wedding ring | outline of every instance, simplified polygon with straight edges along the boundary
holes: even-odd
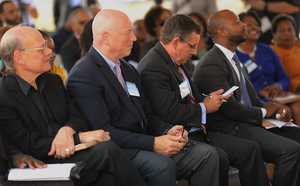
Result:
[[[65,149],[66,152],[70,152],[70,149],[68,148]]]

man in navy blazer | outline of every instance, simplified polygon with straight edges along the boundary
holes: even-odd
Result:
[[[67,87],[70,94],[73,98],[88,121],[90,129],[96,129],[101,128],[110,132],[113,141],[128,152],[130,158],[146,181],[149,186],[176,186],[176,179],[186,178],[190,180],[191,185],[214,186],[219,185],[218,180],[219,159],[215,149],[205,144],[194,144],[188,143],[187,131],[180,125],[173,125],[162,122],[159,118],[153,116],[145,101],[138,72],[129,64],[120,59],[130,54],[132,43],[136,40],[130,20],[124,13],[114,10],[103,10],[98,13],[94,19],[92,28],[93,32],[93,45],[89,52],[73,67],[70,73]]]

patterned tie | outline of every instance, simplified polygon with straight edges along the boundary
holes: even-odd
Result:
[[[117,62],[114,68],[115,69],[115,73],[117,77],[118,80],[124,89],[124,90],[128,91],[126,89],[125,81],[123,77],[120,65],[121,65],[120,62]]]
[[[181,67],[178,65],[176,65],[176,69],[178,73],[180,76],[182,82],[184,81],[188,81],[189,83],[189,81]],[[195,98],[192,94],[192,89],[191,92],[187,97],[188,101],[193,104],[197,103],[196,102],[196,99]]]
[[[241,99],[242,104],[243,104],[249,107],[252,106],[251,100],[247,89],[245,78],[243,74],[242,68],[241,67],[241,63],[237,55],[235,54],[232,59],[234,60],[232,61],[234,61],[237,68],[239,72],[240,80]]]

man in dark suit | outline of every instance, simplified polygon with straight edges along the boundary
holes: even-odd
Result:
[[[127,15],[119,11],[113,10],[102,10],[95,17],[93,23],[93,45],[89,52],[74,66],[70,73],[67,86],[69,92],[79,106],[81,110],[89,121],[89,126],[93,129],[102,128],[110,132],[114,141],[127,151],[132,161],[145,179],[149,186],[175,186],[177,180],[182,178],[189,179],[192,186],[201,185],[209,185],[214,186],[218,185],[218,178],[219,160],[215,149],[205,144],[199,144],[187,146],[188,139],[187,132],[181,125],[165,124],[156,117],[152,115],[150,110],[145,101],[142,89],[139,75],[135,69],[125,61],[119,60],[123,57],[129,55],[132,47],[132,43],[136,40],[131,23]]]
[[[61,79],[56,75],[48,73],[51,67],[50,60],[53,52],[47,46],[40,32],[30,27],[22,26],[17,26],[7,31],[1,39],[0,48],[1,57],[4,61],[10,73],[0,81],[0,127],[3,138],[8,141],[23,153],[30,155],[47,163],[63,163],[70,162],[74,163],[81,162],[80,169],[78,169],[78,173],[74,180],[76,185],[144,185],[142,178],[138,175],[137,171],[131,164],[122,152],[110,139],[109,133],[102,130],[88,131],[83,132],[86,126],[85,122],[72,104],[67,94]],[[92,142],[94,140],[97,144],[88,149],[75,153],[75,144]]]
[[[215,45],[207,54],[203,59],[200,66],[198,66],[194,75],[194,82],[199,90],[205,92],[209,92],[216,89],[222,88],[226,90],[233,86],[239,86],[239,88],[229,100],[221,106],[220,110],[208,116],[208,132],[214,134],[211,139],[214,144],[223,148],[231,158],[231,163],[241,169],[245,169],[250,176],[254,174],[247,171],[248,167],[240,163],[246,154],[240,150],[248,143],[254,143],[256,148],[252,150],[259,152],[257,160],[254,163],[258,165],[258,169],[254,170],[262,179],[264,170],[263,161],[275,163],[276,167],[272,184],[274,186],[286,186],[284,185],[294,186],[299,185],[299,173],[300,145],[289,139],[279,136],[268,131],[263,128],[262,121],[265,117],[277,116],[284,120],[290,120],[290,115],[287,108],[278,107],[276,104],[270,103],[263,105],[258,101],[255,91],[251,84],[247,75],[236,56],[235,53],[236,48],[244,39],[245,26],[234,13],[228,10],[224,10],[218,12],[211,17],[208,24],[208,30],[214,41]],[[253,179],[248,176],[242,181],[243,186],[244,181],[248,182]],[[253,185],[263,185],[261,184],[250,184]]]
[[[187,16],[181,15],[176,15],[166,21],[162,29],[160,41],[146,54],[138,65],[138,69],[141,73],[142,85],[145,91],[146,98],[148,98],[155,114],[166,122],[175,125],[178,123],[184,124],[187,129],[193,128],[189,134],[191,138],[206,140],[206,132],[204,127],[202,132],[202,128],[206,122],[206,113],[214,112],[219,108],[224,98],[221,94],[223,90],[219,90],[211,93],[211,97],[206,97],[203,102],[200,103],[201,98],[191,81],[184,65],[192,55],[197,53],[197,48],[200,38],[200,31],[199,27],[192,19]],[[220,159],[220,177],[221,175],[220,185],[228,185],[228,161],[227,156],[224,151],[218,148]]]

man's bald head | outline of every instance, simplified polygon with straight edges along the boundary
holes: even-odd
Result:
[[[239,20],[238,16],[233,13],[232,11],[228,10],[221,10],[212,15],[209,19],[208,24],[208,31],[211,37],[213,38],[214,42],[221,44],[235,51],[235,47],[245,40],[245,25]]]
[[[130,21],[127,15],[121,11],[109,9],[102,9],[95,17],[92,25],[92,29],[94,38],[98,37],[100,32],[108,32],[112,30],[117,30],[121,29],[123,23],[125,22],[130,23]]]
[[[23,49],[32,47],[37,42],[43,42],[44,40],[42,36],[39,31],[31,27],[25,26],[15,26],[8,30],[3,36],[0,43],[0,55],[3,60],[7,68],[7,69],[13,71],[14,55],[14,51],[18,49],[19,50],[23,50]]]
[[[119,60],[119,59],[129,55],[131,51],[133,43],[136,39],[133,30],[133,26],[127,15],[121,11],[108,9],[103,9],[96,15],[94,19],[92,24],[93,40],[93,47],[95,47],[112,60]]]
[[[217,31],[221,28],[229,24],[230,17],[236,17],[236,16],[232,11],[228,10],[222,10],[217,12],[210,17],[208,21],[208,32],[210,36],[214,38],[217,34]]]

